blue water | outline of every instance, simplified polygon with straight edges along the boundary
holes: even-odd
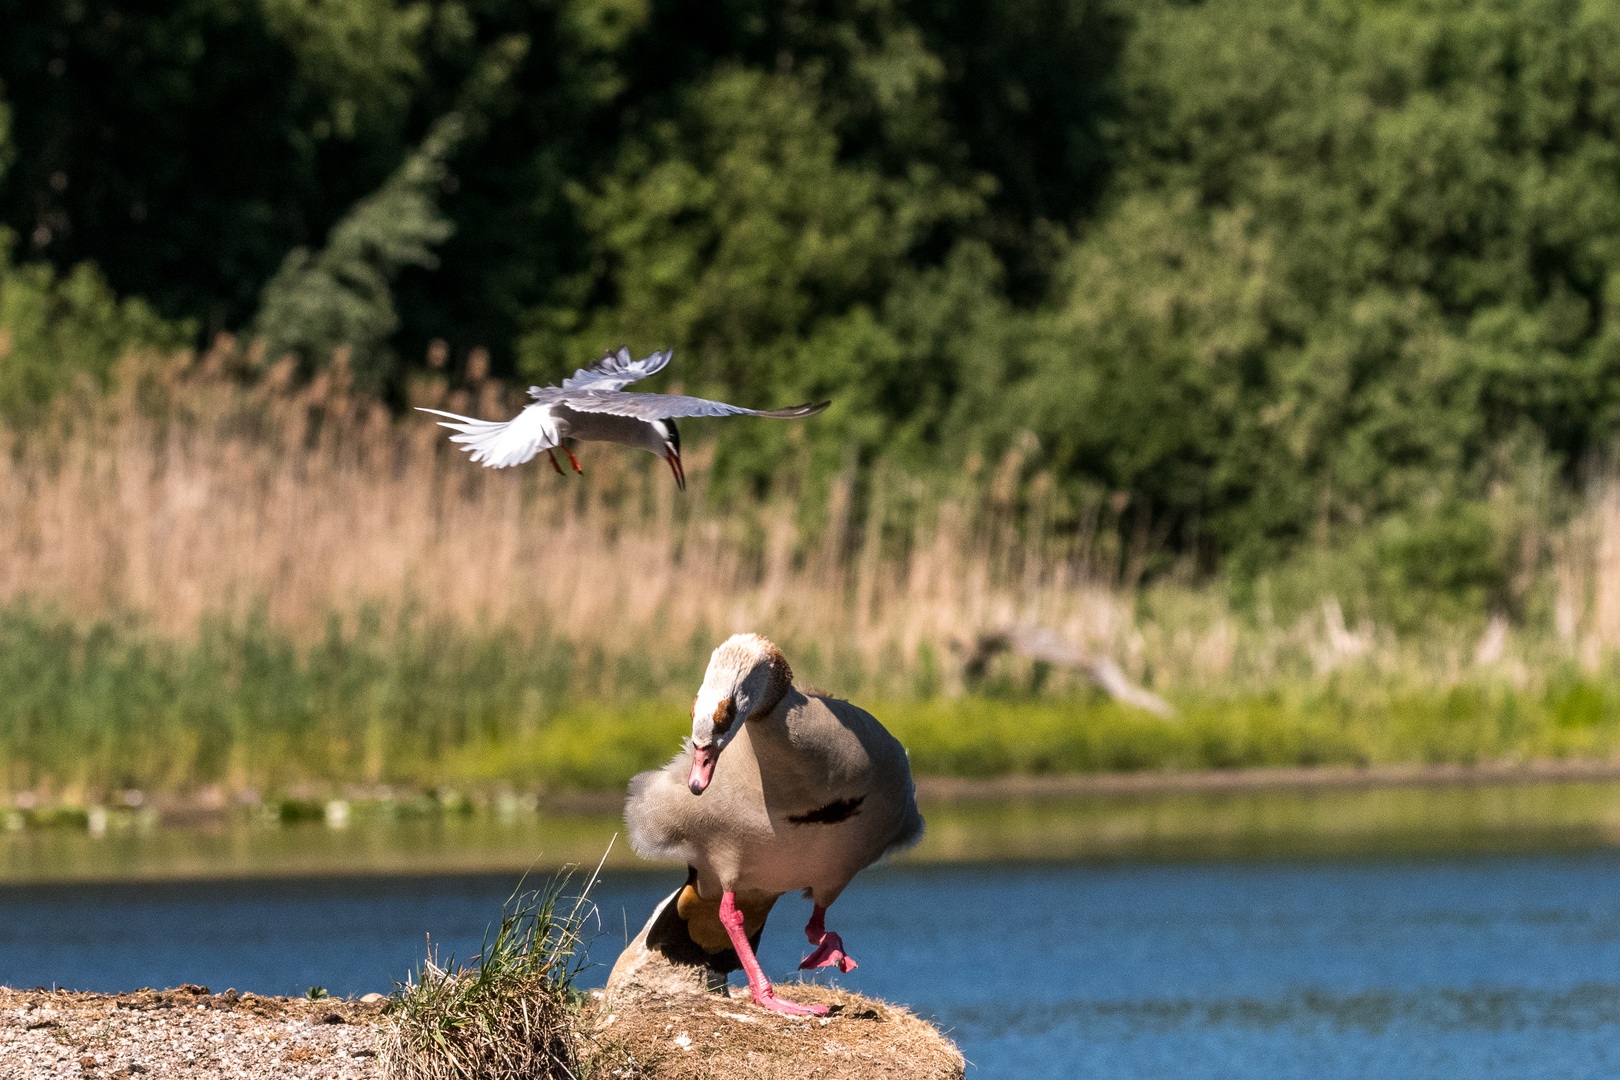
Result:
[[[1401,862],[896,867],[864,873],[835,906],[830,919],[862,966],[839,981],[853,989],[912,1005],[950,1030],[982,1078],[1319,1078],[1597,1077],[1620,1071],[1620,855],[1595,854]],[[192,983],[292,994],[316,984],[343,995],[388,989],[421,957],[428,932],[445,952],[471,953],[514,882],[509,877],[480,877],[9,888],[0,891],[0,983],[113,990]],[[595,891],[604,924],[592,954],[606,965],[678,875],[622,874],[606,878]],[[808,902],[785,897],[771,918],[761,955],[766,971],[785,976],[803,953]],[[585,980],[599,986],[607,969],[599,966]]]

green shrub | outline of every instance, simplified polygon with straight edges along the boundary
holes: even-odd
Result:
[[[0,231],[0,421],[27,420],[56,395],[71,387],[75,378],[84,377],[99,389],[107,389],[115,363],[131,349],[171,353],[191,346],[197,333],[194,322],[164,320],[139,298],[119,299],[93,264],[83,262],[61,277],[47,264],[11,265],[5,235]]]

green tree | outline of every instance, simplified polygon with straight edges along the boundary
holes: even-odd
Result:
[[[868,164],[840,159],[836,103],[828,101],[817,72],[782,75],[728,67],[692,91],[677,115],[626,146],[615,171],[593,190],[577,185],[571,193],[592,243],[594,272],[576,279],[578,294],[599,297],[598,303],[547,310],[522,347],[523,368],[541,378],[561,373],[605,345],[624,341],[639,349],[674,347],[680,360],[676,375],[690,389],[729,393],[748,403],[777,404],[835,393],[846,398],[830,421],[828,466],[838,467],[837,443],[850,438],[873,447],[906,420],[903,382],[918,372],[905,358],[916,337],[889,323],[889,297],[920,288],[910,262],[917,244],[943,223],[969,222],[983,209],[981,193],[948,184],[935,172],[894,179]],[[730,447],[766,473],[788,433],[756,425],[736,433]]]
[[[13,108],[18,165],[0,180],[0,221],[20,237],[20,258],[49,261],[61,273],[87,258],[96,262],[119,293],[141,295],[166,317],[194,317],[208,330],[236,329],[250,323],[262,288],[290,248],[318,241],[343,212],[391,173],[427,124],[415,111],[429,60],[454,45],[469,20],[459,5],[400,4],[389,0],[188,0],[158,5],[118,0],[0,0],[0,77]]]
[[[4,84],[0,82],[0,179],[2,179],[15,158],[15,148],[12,140],[11,123],[11,109],[4,96]]]
[[[405,265],[435,266],[434,247],[450,235],[454,226],[439,213],[435,197],[448,172],[446,162],[465,132],[466,123],[459,113],[450,113],[435,124],[425,139],[378,191],[362,200],[334,226],[319,253],[301,247],[289,252],[276,276],[266,286],[256,325],[271,361],[292,354],[306,373],[327,362],[340,346],[350,349],[350,364],[360,386],[374,393],[382,390],[394,362],[389,342],[399,323],[390,286]]]
[[[1445,0],[1405,5],[1220,0],[1205,5],[1143,4],[1121,66],[1126,111],[1112,198],[1067,254],[1030,379],[1001,423],[1002,440],[1031,427],[1060,473],[1133,491],[1254,565],[1289,549],[1322,522],[1353,525],[1450,497],[1482,498],[1497,445],[1525,440],[1545,446],[1571,469],[1610,436],[1620,402],[1611,277],[1620,236],[1620,58],[1613,2],[1504,3]]]
[[[165,320],[138,298],[119,299],[93,264],[82,263],[60,278],[48,265],[11,266],[7,257],[10,239],[0,233],[0,418],[13,422],[31,419],[50,399],[70,387],[76,377],[87,377],[104,390],[109,384],[114,365],[127,351],[141,349],[171,353],[186,348],[195,334],[194,325]]]

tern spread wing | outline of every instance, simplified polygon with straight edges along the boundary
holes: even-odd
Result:
[[[628,348],[622,347],[615,352],[609,352],[589,367],[576,370],[574,375],[564,380],[560,389],[572,391],[587,389],[617,391],[630,384],[648,377],[663,369],[672,358],[672,350],[655,352],[639,361],[633,361]],[[539,398],[540,391],[552,388],[532,387],[530,395]]]
[[[812,416],[826,409],[831,402],[809,403],[789,408],[770,410],[756,410],[717,401],[687,396],[591,389],[559,393],[558,402],[578,412],[592,412],[623,416],[649,421],[680,417],[717,417],[743,415],[776,418],[798,418]]]
[[[470,453],[472,461],[498,469],[525,463],[543,451],[560,445],[561,439],[558,427],[549,407],[544,405],[530,405],[509,421],[502,422],[481,420],[433,409],[423,408],[418,410],[447,418],[449,422],[441,421],[439,425],[460,433],[451,437],[451,441],[460,444]]]

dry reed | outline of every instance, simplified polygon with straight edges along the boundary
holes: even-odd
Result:
[[[496,472],[473,466],[419,413],[394,421],[382,406],[349,393],[341,366],[299,389],[280,368],[249,390],[229,376],[237,357],[228,342],[194,363],[127,360],[116,394],[84,394],[60,403],[48,429],[10,438],[10,453],[0,456],[0,605],[29,599],[86,619],[133,611],[166,638],[189,636],[203,617],[263,604],[271,624],[306,639],[321,632],[329,615],[373,605],[459,626],[542,628],[613,656],[686,647],[734,631],[759,629],[865,672],[911,668],[921,649],[946,650],[986,627],[1023,619],[1056,628],[1092,648],[1113,653],[1131,639],[1130,599],[1093,584],[1068,551],[1047,562],[1006,527],[986,528],[1015,494],[1006,464],[980,507],[947,501],[899,541],[883,525],[884,485],[874,494],[861,540],[849,544],[853,481],[834,483],[819,536],[801,528],[799,507],[788,500],[715,505],[704,483],[713,447],[689,453],[692,490],[682,497],[648,459],[615,448],[590,448],[583,482],[540,466]],[[493,414],[518,405],[487,381],[448,397],[440,384],[417,387],[418,402]]]
[[[963,493],[932,500],[915,480],[879,470],[859,507],[852,475],[840,476],[814,514],[788,495],[772,501],[712,500],[705,484],[713,446],[689,452],[692,490],[680,496],[650,456],[592,446],[582,481],[536,466],[496,472],[472,466],[421,413],[395,419],[379,404],[350,392],[342,364],[297,388],[284,365],[248,386],[232,369],[254,362],[225,339],[200,358],[127,358],[111,395],[85,392],[61,401],[45,429],[3,435],[10,451],[0,455],[0,606],[26,600],[87,619],[134,612],[162,637],[188,637],[204,617],[262,604],[271,625],[307,641],[322,633],[332,612],[409,611],[438,624],[551,633],[606,658],[692,654],[729,632],[758,629],[796,647],[807,677],[862,682],[881,692],[907,694],[920,678],[946,694],[960,690],[962,652],[981,632],[1023,623],[1043,627],[1168,692],[1264,686],[1291,672],[1317,677],[1359,662],[1387,671],[1419,664],[1426,680],[1454,681],[1474,665],[1529,674],[1570,657],[1593,669],[1620,641],[1620,487],[1605,486],[1552,542],[1557,599],[1549,627],[1459,626],[1458,634],[1494,633],[1495,641],[1402,641],[1362,619],[1351,627],[1331,594],[1279,626],[1263,604],[1259,621],[1237,617],[1218,591],[1166,584],[1136,588],[1155,532],[1117,497],[1077,509],[1063,533],[1049,528],[1049,478],[1025,479],[1021,447]],[[412,402],[506,416],[521,403],[491,380],[449,394],[442,380],[417,383]]]
[[[244,379],[256,362],[225,341],[201,358],[126,358],[110,395],[87,390],[58,401],[44,425],[0,436],[0,794],[94,802],[93,792],[132,787],[284,790],[313,784],[485,782],[607,788],[661,759],[678,740],[683,710],[666,705],[689,694],[715,641],[734,630],[763,631],[785,647],[801,679],[878,704],[922,770],[962,773],[1608,755],[1620,742],[1620,700],[1609,664],[1620,638],[1620,489],[1603,483],[1562,522],[1505,505],[1497,549],[1518,553],[1513,620],[1482,608],[1405,635],[1373,620],[1352,576],[1303,558],[1260,581],[1253,600],[1236,606],[1220,584],[1172,572],[1143,577],[1164,532],[1118,495],[1065,504],[1049,478],[1026,467],[1027,445],[943,490],[881,466],[858,484],[851,468],[818,493],[787,460],[768,500],[708,490],[713,446],[689,452],[692,490],[680,496],[652,455],[589,446],[583,480],[538,466],[495,472],[471,465],[421,413],[400,417],[349,390],[341,361],[311,384],[293,385],[286,367]],[[985,659],[985,640],[1053,640],[1118,667],[1178,706],[1170,720],[1074,698],[1085,675],[1026,656]],[[522,402],[486,378],[455,390],[431,378],[412,386],[413,403],[506,416]]]

